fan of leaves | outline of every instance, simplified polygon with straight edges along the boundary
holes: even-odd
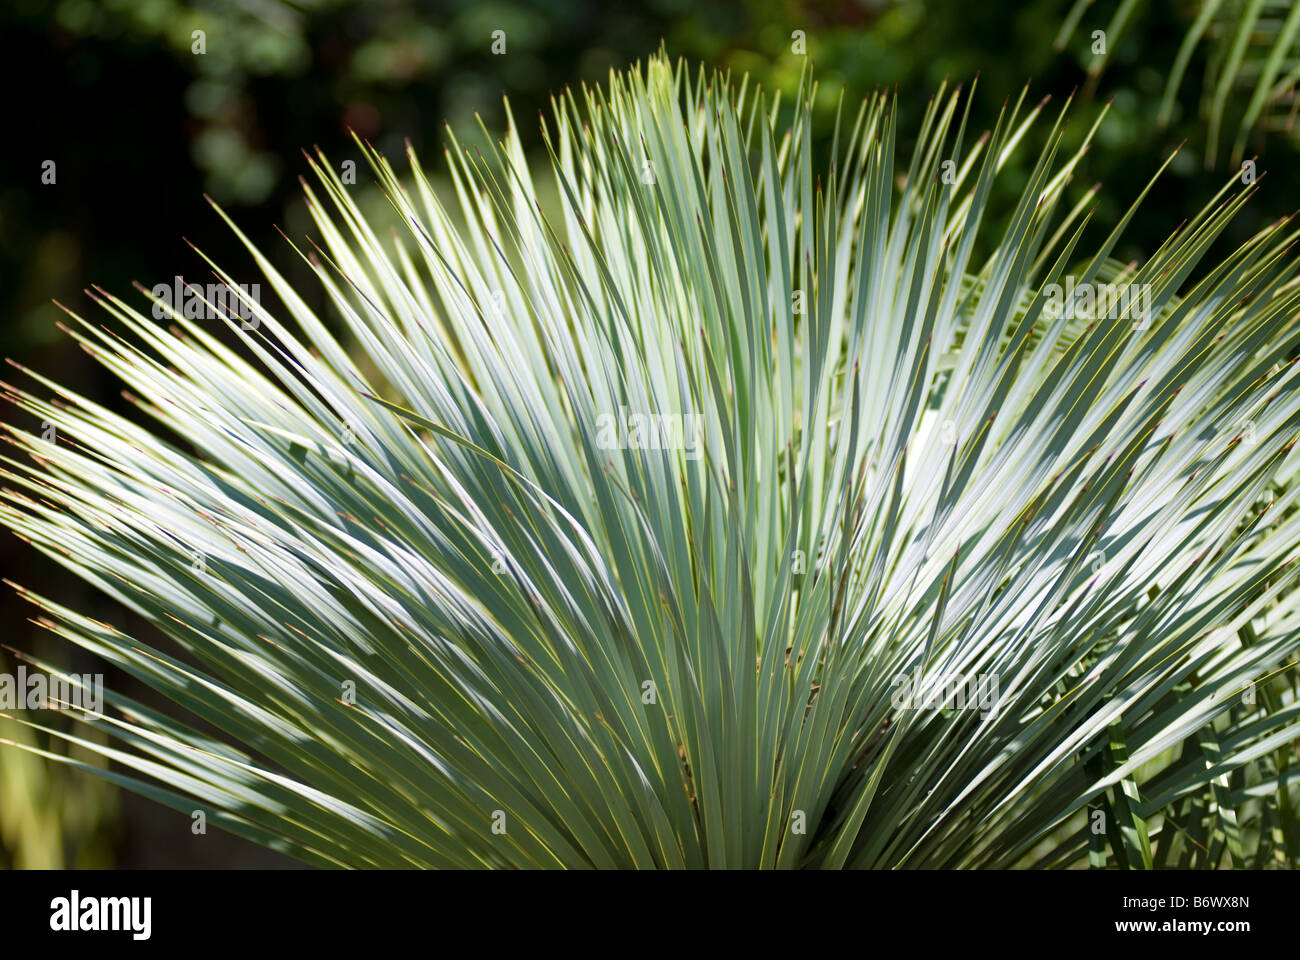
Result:
[[[318,316],[263,253],[248,246],[275,304],[241,293],[228,338],[174,306],[165,325],[102,289],[93,294],[112,327],[75,317],[70,334],[128,385],[151,430],[29,370],[36,386],[7,396],[57,438],[14,425],[0,521],[170,637],[162,646],[29,593],[47,627],[167,695],[177,708],[163,712],[109,691],[106,711],[76,715],[114,740],[84,744],[114,761],[110,780],[312,863],[349,866],[922,867],[1296,863],[1294,804],[1297,509],[1297,269],[1292,225],[1280,220],[1216,263],[1202,259],[1254,189],[1232,182],[1141,265],[1110,258],[1137,205],[1084,252],[1095,188],[1067,201],[1080,153],[1060,156],[1061,118],[1054,119],[1004,231],[987,227],[989,187],[1046,109],[1016,100],[987,135],[969,136],[961,91],[940,90],[902,162],[893,104],[876,95],[838,121],[831,165],[813,168],[809,81],[785,109],[748,85],[658,58],[598,88],[558,97],[544,132],[551,168],[531,170],[514,127],[486,155],[449,140],[450,190],[435,190],[412,153],[407,187],[384,157],[362,145],[399,227],[383,238],[322,155],[306,197],[319,237],[300,250],[328,297],[329,317]],[[1150,313],[1053,309],[1052,285],[1146,289]],[[610,418],[653,415],[685,426],[662,443],[608,431]]]

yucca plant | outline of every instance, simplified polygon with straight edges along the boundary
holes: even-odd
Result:
[[[1111,260],[1124,220],[1083,255],[1094,189],[1067,201],[1082,152],[1061,157],[1062,120],[1053,121],[1004,231],[988,229],[990,185],[1046,108],[1018,98],[984,137],[967,135],[970,98],[944,88],[930,104],[910,160],[900,163],[894,104],[879,94],[835,124],[832,163],[814,169],[810,80],[789,104],[660,56],[599,88],[559,97],[543,133],[552,169],[530,171],[514,126],[487,155],[449,142],[450,191],[435,190],[411,152],[409,188],[381,154],[361,144],[400,226],[383,240],[322,154],[306,197],[321,242],[301,252],[328,295],[329,317],[317,316],[262,251],[249,247],[276,307],[240,291],[235,347],[172,304],[163,324],[102,289],[93,295],[117,329],[77,317],[70,333],[128,385],[153,432],[41,376],[9,398],[57,436],[12,426],[3,523],[170,636],[185,658],[37,595],[43,624],[161,692],[221,735],[115,694],[79,720],[113,735],[111,780],[313,864],[403,867],[925,867],[1294,864],[1300,851],[1291,785],[1300,714],[1295,692],[1298,413],[1295,230],[1280,220],[1217,262],[1200,262],[1254,190],[1229,183],[1143,264]],[[1084,292],[1119,285],[1148,296],[1089,317]]]

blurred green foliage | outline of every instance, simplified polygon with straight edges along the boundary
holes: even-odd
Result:
[[[45,762],[42,758],[22,750],[4,749],[0,751],[0,868],[28,869],[103,868],[114,865],[111,824],[118,812],[118,793],[110,784],[95,777],[79,775],[62,765]],[[0,716],[0,739],[67,753],[85,764],[103,767],[102,759],[89,750],[69,750],[56,739],[40,736],[30,728]],[[0,671],[12,672],[13,664],[0,656]],[[57,717],[44,717],[44,722],[58,723]]]

